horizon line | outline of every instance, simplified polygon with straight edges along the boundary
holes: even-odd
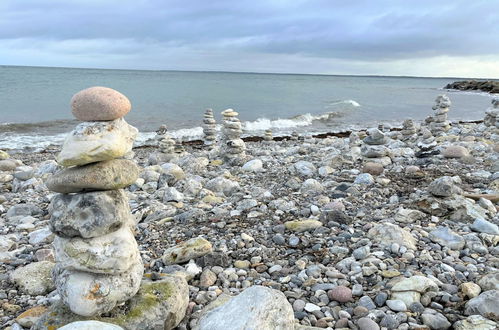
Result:
[[[200,73],[217,73],[240,74],[257,74],[280,75],[298,75],[321,76],[353,77],[373,77],[371,78],[380,77],[405,78],[417,78],[440,79],[458,79],[481,80],[492,80],[497,81],[499,78],[486,78],[468,77],[446,76],[424,76],[402,75],[363,74],[341,74],[319,73],[313,73],[271,72],[243,71],[206,70],[190,70],[168,69],[141,69],[119,68],[109,68],[87,67],[77,67],[55,66],[31,65],[6,65],[0,64],[0,67],[36,68],[72,69],[85,70],[99,70],[122,71],[136,71],[159,72],[177,72]]]

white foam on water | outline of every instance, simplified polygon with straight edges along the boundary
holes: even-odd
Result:
[[[31,149],[36,152],[41,151],[48,147],[52,145],[62,145],[67,134],[68,133],[63,133],[55,135],[47,136],[25,134],[5,133],[0,135],[0,149],[11,149],[9,150],[17,149],[21,150],[27,148]]]
[[[354,107],[360,107],[361,105],[357,102],[354,100],[349,99],[347,100],[340,100],[329,103],[329,106],[332,106],[346,104],[350,105]]]

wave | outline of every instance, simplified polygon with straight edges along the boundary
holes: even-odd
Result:
[[[343,112],[339,111],[340,112],[328,112],[318,115],[313,115],[309,113],[300,115],[287,119],[281,119],[281,118],[273,120],[265,118],[260,118],[254,121],[244,122],[243,124],[243,128],[245,132],[260,131],[270,129],[276,129],[280,130],[285,129],[290,129],[298,127],[310,126],[317,121],[327,122],[339,117],[343,116]]]
[[[60,131],[66,128],[71,128],[77,125],[80,121],[76,120],[58,120],[48,121],[33,123],[0,123],[0,132],[30,133],[38,131],[49,132],[52,130],[56,131]]]
[[[361,105],[357,102],[354,100],[349,99],[347,100],[337,100],[329,103],[328,106],[346,105],[349,105],[355,107],[360,107]]]

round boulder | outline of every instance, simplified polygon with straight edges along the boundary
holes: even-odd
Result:
[[[110,88],[97,86],[85,89],[75,94],[71,100],[72,114],[78,119],[84,121],[111,121],[125,116],[131,109],[131,104],[127,97],[117,91]]]

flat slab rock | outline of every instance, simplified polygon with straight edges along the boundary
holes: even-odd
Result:
[[[103,161],[86,165],[64,169],[56,173],[46,181],[46,185],[49,190],[60,193],[76,193],[88,191],[111,190],[121,189],[135,183],[139,175],[140,170],[136,164],[132,161],[124,159],[112,159],[114,160]]]
[[[52,305],[49,309],[36,323],[31,329],[34,330],[44,330],[55,329],[74,322],[92,320],[118,325],[127,330],[151,330],[162,329],[169,330],[175,328],[184,317],[189,301],[189,290],[187,282],[183,277],[161,274],[161,279],[157,281],[152,281],[145,279],[141,282],[140,288],[136,295],[123,305],[117,307],[104,316],[99,316],[87,317],[78,315],[70,311],[65,305],[58,303]]]

